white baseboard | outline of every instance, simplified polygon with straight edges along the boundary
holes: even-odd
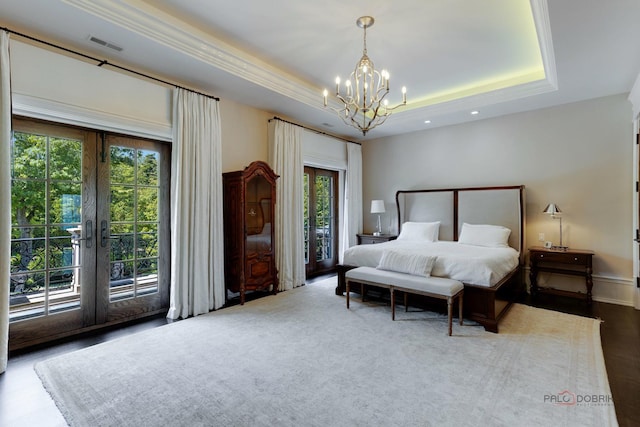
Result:
[[[609,277],[593,276],[594,285],[593,294],[593,300],[596,301],[621,305],[634,307],[634,294],[636,291],[635,280],[631,279],[611,278]]]

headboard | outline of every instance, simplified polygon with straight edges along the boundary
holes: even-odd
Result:
[[[511,229],[509,245],[520,252],[520,263],[523,264],[525,247],[524,236],[525,222],[524,201],[524,185],[515,186],[458,188],[446,189],[402,190],[396,192],[396,201],[398,217],[398,232],[400,232],[402,223],[409,221],[422,222],[440,221],[439,240],[457,241],[463,223],[500,225]]]

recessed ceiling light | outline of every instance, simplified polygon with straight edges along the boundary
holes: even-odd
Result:
[[[473,115],[478,115],[479,113],[479,111],[475,110],[473,112],[472,110],[470,114]]]
[[[424,123],[426,124],[430,124],[431,122],[431,120],[425,120]]]

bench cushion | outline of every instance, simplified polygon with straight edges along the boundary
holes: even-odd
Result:
[[[405,289],[427,292],[439,295],[448,296],[454,296],[465,288],[461,281],[451,279],[431,276],[427,277],[377,269],[372,267],[359,267],[349,270],[346,274],[346,279],[350,281],[356,281],[360,280],[373,283],[379,283]]]

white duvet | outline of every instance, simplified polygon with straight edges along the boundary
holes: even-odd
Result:
[[[427,242],[421,242],[406,240],[396,240],[383,243],[353,246],[345,251],[343,263],[347,265],[377,267],[384,251],[389,249],[413,252],[436,257],[431,274],[432,276],[445,277],[461,281],[464,283],[482,286],[493,286],[518,265],[519,259],[519,252],[512,248],[499,248],[476,246],[447,241]]]

